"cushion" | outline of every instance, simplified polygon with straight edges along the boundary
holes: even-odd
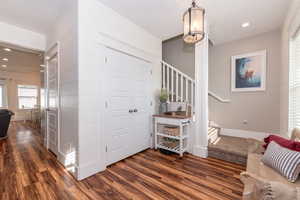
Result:
[[[248,194],[249,195],[244,195],[243,199],[246,200],[278,200],[300,200],[300,188],[298,187],[293,187],[283,183],[274,181],[269,181],[267,180],[250,173],[244,172],[242,173],[241,174],[241,180],[245,185],[252,184],[253,186],[253,192]]]
[[[272,168],[288,179],[288,181],[292,182],[296,181],[300,172],[300,152],[290,150],[281,146],[275,142],[273,140],[269,145],[263,157],[262,158],[262,162],[266,165]]]
[[[263,154],[265,150],[263,147],[263,144],[265,144],[261,141],[255,139],[249,138],[247,139],[248,145],[248,154],[251,153]]]
[[[275,142],[283,147],[287,148],[291,150],[295,150],[295,144],[293,140],[289,140],[279,136],[275,135],[271,135],[267,137],[264,140],[264,142],[267,143],[263,146],[266,148],[267,148],[269,144],[273,141],[275,141]]]

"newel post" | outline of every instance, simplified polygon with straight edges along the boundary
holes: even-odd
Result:
[[[206,30],[206,34],[204,39],[200,42],[195,45],[195,139],[193,149],[193,154],[200,157],[206,158],[208,155],[208,70],[209,54],[209,50],[208,29],[207,22],[205,21]]]

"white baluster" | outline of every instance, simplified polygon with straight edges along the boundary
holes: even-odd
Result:
[[[184,101],[183,96],[183,74],[181,74],[181,83],[180,81],[181,87],[181,100],[179,101],[183,102]]]
[[[179,74],[176,70],[175,74],[176,76],[175,75],[176,79],[176,102],[178,102],[179,91],[178,84],[179,79],[178,81],[179,78]]]
[[[188,103],[189,102],[188,97],[188,87],[189,81],[187,77],[185,78],[186,80],[186,96],[185,94],[186,103]]]
[[[194,83],[192,80],[191,85],[191,101],[192,113],[193,115],[194,101]]]
[[[166,69],[167,69],[167,86],[166,90],[167,88],[167,93],[170,94],[170,86],[169,88],[170,83],[170,79],[169,74],[170,76],[169,71],[170,71],[168,65]],[[168,99],[170,102],[170,95],[168,95]]]
[[[166,77],[165,71],[165,67],[166,67],[164,63],[162,63],[162,83],[163,89],[166,89],[166,80],[164,79],[166,79],[165,75]]]
[[[172,103],[174,100],[174,72],[172,68],[171,70],[171,94],[172,94],[171,99]]]

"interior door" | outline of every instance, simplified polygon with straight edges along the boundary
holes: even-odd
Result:
[[[150,126],[152,118],[150,114],[150,90],[149,86],[151,73],[150,63],[148,63],[142,60],[135,59],[133,67],[134,67],[133,71],[132,82],[132,96],[134,125],[132,128],[135,135],[134,138],[132,138],[134,150],[133,154],[141,151],[150,147]]]
[[[47,60],[47,107],[46,111],[47,119],[47,137],[48,149],[57,155],[58,151],[58,131],[59,123],[58,125],[59,110],[59,106],[58,85],[58,55],[59,54],[55,53]]]
[[[150,73],[150,64],[132,56],[111,49],[107,49],[106,78],[105,83],[107,83],[106,92],[105,126],[106,142],[106,154],[107,166],[150,147],[150,125],[148,120],[150,116],[149,109],[150,105],[149,96],[148,84]]]

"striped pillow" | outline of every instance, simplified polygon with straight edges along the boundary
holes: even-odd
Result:
[[[283,176],[284,176],[291,182],[295,182],[297,179],[300,172],[300,152],[293,151],[286,148],[282,147],[275,142],[273,140],[269,145],[263,157],[262,158],[262,162],[266,165],[272,168],[278,172]]]

